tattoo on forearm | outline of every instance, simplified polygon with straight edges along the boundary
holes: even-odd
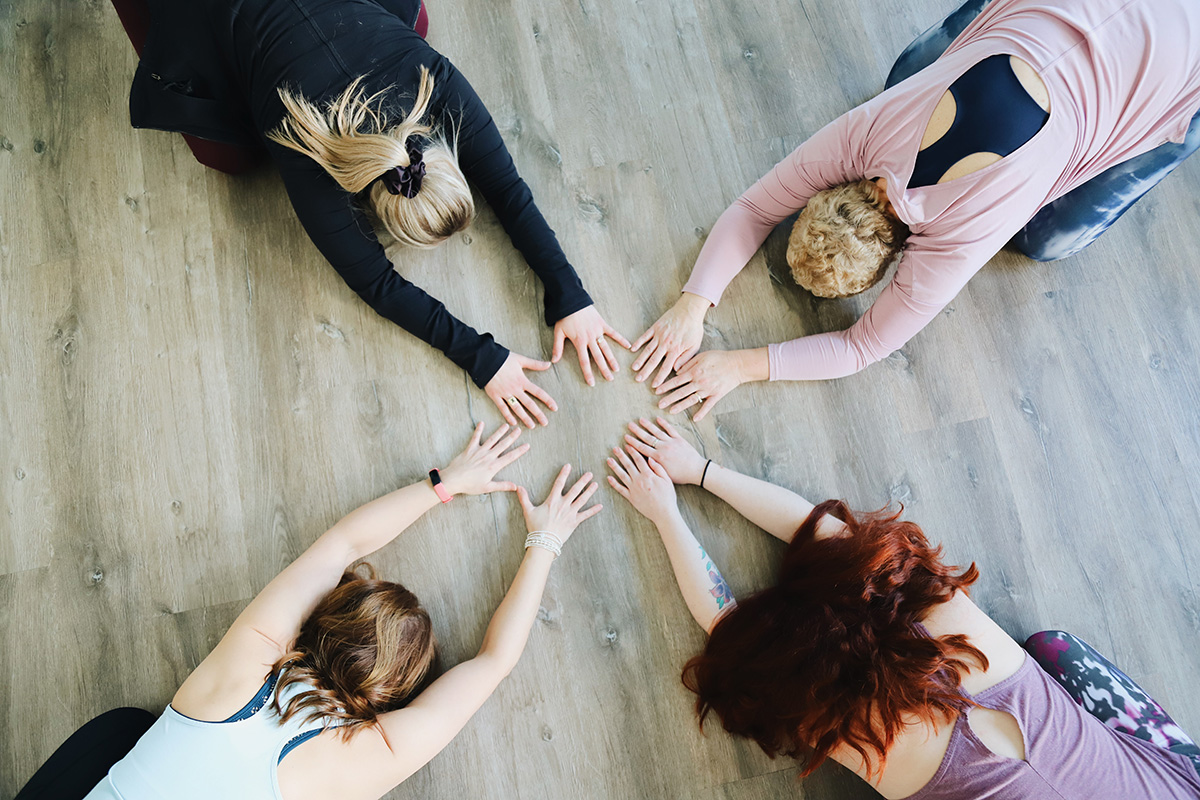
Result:
[[[728,585],[719,570],[709,557],[701,544],[700,553],[710,580],[713,584],[709,591],[716,601],[718,610],[722,610],[728,605],[734,602],[734,598]]]

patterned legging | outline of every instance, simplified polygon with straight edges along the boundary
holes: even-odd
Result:
[[[1086,642],[1068,633],[1060,631],[1042,631],[1030,637],[1023,645],[1040,667],[1059,683],[1073,699],[1108,727],[1131,735],[1188,757],[1200,773],[1200,748],[1144,690]]]

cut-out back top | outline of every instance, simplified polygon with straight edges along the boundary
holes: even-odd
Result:
[[[909,183],[910,189],[936,184],[957,162],[973,154],[982,152],[993,153],[1002,157],[1010,155],[1031,139],[1044,125],[1050,116],[1030,95],[1013,70],[1010,57],[996,54],[976,64],[954,82],[948,89],[955,101],[955,115],[950,128],[937,140],[919,152]]]
[[[993,0],[932,65],[831,122],[804,142],[722,214],[707,239],[684,290],[717,303],[729,282],[749,261],[775,226],[805,205],[816,192],[857,179],[886,178],[892,207],[912,232],[894,276],[861,319],[847,330],[805,337],[769,347],[771,380],[827,379],[849,375],[899,349],[939,313],[971,278],[1041,207],[1112,167],[1169,141],[1182,142],[1200,103],[1200,3],[1195,0]],[[921,141],[935,107],[950,85],[973,66],[993,55],[1014,55],[1031,66],[1045,84],[1050,101],[1050,119],[1032,139],[1000,161],[945,183],[916,188],[908,186]]]
[[[995,754],[972,731],[967,713],[958,716],[942,765],[928,783],[905,800],[1132,800],[1136,798],[1175,800],[1200,797],[1200,778],[1189,758],[1103,725],[1078,704],[1027,655],[1015,674],[971,697],[980,706],[1011,714],[1017,721],[1025,742],[1025,761]]]

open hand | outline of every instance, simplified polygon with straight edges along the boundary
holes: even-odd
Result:
[[[545,501],[541,505],[533,506],[526,488],[518,486],[516,490],[520,501],[528,531],[547,531],[557,536],[561,542],[565,543],[579,524],[603,510],[599,504],[583,509],[598,487],[597,483],[591,483],[592,473],[585,473],[568,489],[563,491],[572,467],[567,463],[559,472]]]
[[[725,351],[706,351],[695,356],[678,368],[675,375],[656,389],[656,394],[665,395],[659,403],[659,409],[668,409],[669,413],[674,414],[701,403],[699,410],[693,416],[694,421],[701,421],[725,395],[742,384],[754,380],[766,380],[769,369],[765,348],[757,350]]]
[[[467,448],[458,455],[440,472],[444,485],[451,494],[477,495],[497,491],[517,491],[517,484],[507,481],[493,481],[494,476],[502,469],[517,460],[529,450],[529,445],[525,444],[510,450],[522,431],[519,427],[510,428],[507,424],[501,426],[485,441],[481,442],[485,424],[481,421],[476,427]]]
[[[659,417],[656,424],[644,418],[628,424],[631,434],[625,435],[626,446],[642,454],[646,459],[662,466],[674,484],[699,484],[703,476],[703,471],[707,460],[663,418]]]
[[[557,411],[557,404],[550,395],[527,378],[524,370],[545,371],[551,367],[551,363],[531,359],[511,351],[502,366],[485,386],[485,391],[495,404],[508,424],[517,426],[518,420],[528,428],[534,428],[534,419],[544,427],[548,424],[547,417],[538,404],[538,400],[551,411]]]
[[[634,342],[632,351],[643,350],[632,366],[638,382],[644,382],[661,363],[659,370],[651,385],[656,388],[660,386],[674,368],[682,365],[698,351],[703,339],[703,321],[710,303],[707,299],[685,292],[676,303]]]
[[[674,484],[664,468],[655,459],[647,460],[636,450],[627,446],[624,450],[614,447],[613,452],[616,457],[607,458],[607,464],[615,476],[609,476],[608,481],[613,488],[630,502],[637,511],[656,524],[678,512]]]
[[[605,322],[593,304],[559,320],[554,327],[554,342],[551,363],[558,363],[563,354],[565,341],[570,340],[576,349],[584,379],[590,387],[595,383],[591,365],[592,358],[605,380],[611,381],[619,366],[606,338],[610,338],[625,349],[630,349],[630,342]]]

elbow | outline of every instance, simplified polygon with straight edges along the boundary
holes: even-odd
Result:
[[[497,684],[508,677],[518,664],[524,648],[518,648],[493,644],[485,642],[475,659],[485,665]]]
[[[851,330],[847,343],[849,352],[851,356],[847,365],[848,369],[845,376],[856,374],[871,365],[881,361],[891,355],[894,350],[889,349],[880,343],[872,343],[860,337],[854,336]]]

